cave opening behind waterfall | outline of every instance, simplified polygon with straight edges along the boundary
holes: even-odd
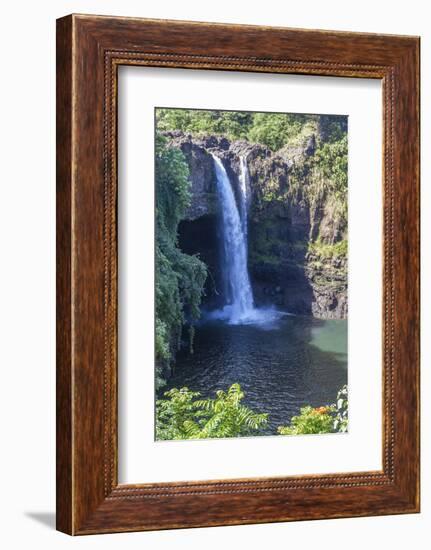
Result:
[[[216,215],[204,215],[196,219],[181,221],[178,228],[178,240],[180,249],[185,253],[192,255],[198,254],[201,260],[206,264],[208,271],[201,307],[207,310],[214,309],[223,306],[223,285],[221,269],[219,229],[219,222]]]

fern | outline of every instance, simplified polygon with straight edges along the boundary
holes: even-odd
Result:
[[[264,413],[257,413],[240,402],[246,397],[239,384],[231,384],[227,391],[218,390],[214,399],[200,399],[199,392],[192,392],[188,388],[172,389],[164,394],[165,399],[158,400],[156,404],[156,439],[162,440],[171,439],[187,439],[224,438],[258,434],[267,424],[268,415]]]

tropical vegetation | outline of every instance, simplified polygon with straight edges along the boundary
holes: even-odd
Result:
[[[289,426],[279,426],[278,433],[282,435],[322,434],[323,433],[342,433],[347,432],[348,426],[348,401],[347,386],[345,385],[338,391],[336,403],[315,408],[308,406],[301,408],[299,415],[292,418]]]
[[[200,317],[200,305],[207,273],[206,265],[195,255],[185,254],[178,246],[178,226],[190,202],[190,186],[188,165],[181,151],[168,146],[165,138],[157,134],[156,139],[155,171],[156,177],[156,249],[155,328],[156,380],[156,387],[161,388],[164,383],[164,370],[181,344],[182,330],[187,317],[193,321]],[[194,332],[191,328],[190,336],[191,340]]]
[[[303,146],[310,140],[314,154],[307,157],[305,161],[293,166],[290,178],[290,187],[292,191],[297,187],[311,195],[318,195],[324,192],[332,197],[337,215],[343,218],[347,218],[347,182],[348,172],[347,168],[348,158],[347,118],[343,116],[288,113],[248,112],[213,110],[161,108],[155,112],[158,132],[179,130],[196,136],[209,134],[222,136],[232,140],[244,140],[265,146],[273,151],[286,152],[289,157],[292,149]],[[265,188],[267,200],[272,200],[275,195],[266,181]],[[307,181],[314,185],[304,185]],[[310,201],[315,197],[309,196]]]
[[[220,135],[232,140],[244,139],[252,143],[258,143],[266,146],[273,151],[277,151],[286,146],[300,143],[301,138],[317,133],[325,143],[333,143],[340,142],[345,138],[347,129],[344,117],[335,117],[331,115],[319,115],[288,113],[251,112],[189,109],[167,109],[161,108],[156,111],[157,130],[162,131],[178,130],[196,135]],[[327,147],[324,157],[331,154]]]
[[[174,389],[161,394],[179,349],[184,344],[193,353],[194,326],[199,319],[208,268],[198,255],[187,254],[179,248],[178,229],[191,203],[191,178],[189,165],[183,152],[174,146],[171,132],[178,131],[196,136],[218,135],[233,140],[242,140],[263,145],[275,153],[272,157],[279,159],[284,167],[289,162],[289,186],[282,186],[276,172],[267,174],[262,167],[263,181],[251,207],[251,216],[258,221],[259,232],[250,231],[249,266],[261,272],[285,269],[280,252],[285,243],[279,241],[279,212],[286,201],[286,193],[290,193],[289,200],[293,205],[296,199],[308,202],[311,211],[323,210],[322,204],[329,205],[334,219],[344,219],[334,243],[318,234],[291,244],[302,249],[291,257],[305,257],[310,267],[332,262],[341,264],[338,270],[345,269],[342,261],[347,255],[347,118],[327,115],[316,115],[160,108],[156,110],[155,169],[156,201],[155,276],[155,343],[157,395],[163,397],[157,401],[157,437],[161,439],[176,439],[210,437],[229,437],[259,433],[267,424],[267,415],[249,410],[244,403],[244,393],[237,383],[225,391],[220,390],[213,399],[203,399],[201,395],[186,388]],[[337,413],[332,405],[317,408],[306,407],[285,426],[280,426],[278,433],[324,433],[334,424]],[[341,431],[347,424],[347,418],[339,416],[336,431]],[[312,149],[311,153],[304,153],[308,148]]]
[[[214,398],[202,399],[201,394],[185,388],[174,388],[164,393],[164,398],[157,401],[156,406],[156,440],[174,440],[239,437],[244,436],[259,435],[268,424],[268,414],[254,411],[242,403],[245,395],[239,383],[234,383],[226,391],[218,390]],[[289,426],[279,426],[277,432],[281,435],[291,435],[337,433],[346,432],[348,427],[348,410],[347,387],[343,386],[338,392],[336,403],[315,408],[308,406],[302,408],[299,415],[292,418]]]
[[[235,383],[226,391],[218,390],[214,399],[202,399],[200,393],[191,391],[187,388],[172,389],[164,394],[166,398],[156,401],[156,440],[172,440],[239,437],[239,436],[256,435],[267,423],[267,414],[256,413],[242,403],[245,396],[239,384]]]

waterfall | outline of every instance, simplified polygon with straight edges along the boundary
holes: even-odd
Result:
[[[239,324],[247,320],[254,313],[253,295],[248,272],[247,247],[247,183],[248,172],[245,158],[241,157],[240,198],[240,207],[238,208],[230,180],[222,162],[218,157],[212,154],[214,162],[217,184],[217,189],[221,210],[221,230],[223,250],[222,271],[226,284],[227,296],[225,296],[226,304],[222,311],[222,316],[232,324]]]
[[[239,179],[241,196],[240,204],[243,233],[245,237],[246,247],[248,247],[248,218],[247,220],[248,212],[248,199],[249,179],[249,175],[246,157],[241,155],[240,160],[240,172]]]

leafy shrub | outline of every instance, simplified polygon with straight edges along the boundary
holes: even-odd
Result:
[[[252,123],[253,117],[253,113],[229,111],[209,110],[168,109],[167,109],[157,109],[156,114],[157,127],[159,131],[179,130],[196,134],[216,134],[223,135],[232,139],[246,139],[248,131]]]
[[[251,435],[259,435],[262,429],[267,426],[268,414],[256,412],[241,403],[245,396],[239,384],[235,383],[226,391],[218,390],[214,399],[201,399],[201,394],[185,388],[174,388],[164,393],[164,398],[156,401],[156,440],[174,440],[235,437]],[[289,426],[280,426],[276,431],[281,435],[292,435],[338,433],[347,432],[348,422],[348,409],[347,386],[342,386],[337,395],[337,402],[331,405],[314,408],[310,406],[302,407],[299,415],[293,417]]]
[[[325,243],[319,239],[314,242],[310,241],[308,247],[308,251],[313,254],[323,259],[343,257],[347,256],[348,248],[348,242],[346,238],[333,244],[329,244]]]
[[[348,145],[347,134],[344,134],[339,140],[332,142],[325,142],[316,150],[315,159],[316,164],[323,175],[327,180],[336,196],[344,201],[346,197],[348,174]]]
[[[227,391],[217,390],[215,399],[199,399],[200,393],[184,388],[179,389],[175,388],[164,393],[165,399],[158,400],[156,404],[156,440],[174,440],[235,437],[255,434],[267,424],[267,414],[256,413],[241,403],[245,395],[239,384],[235,383]]]
[[[331,407],[326,407],[312,408],[311,406],[307,406],[300,409],[300,415],[292,417],[290,426],[280,426],[278,429],[278,433],[282,435],[318,434],[329,433],[333,431],[333,419]]]
[[[315,115],[310,115],[286,113],[258,113],[234,111],[174,109],[157,109],[156,114],[157,127],[159,131],[179,130],[195,134],[211,134],[222,135],[232,139],[243,139],[255,143],[259,143],[268,147],[275,152],[299,135],[308,122],[312,122],[315,129],[319,118]]]
[[[322,434],[325,433],[345,433],[348,429],[348,392],[346,384],[337,392],[337,400],[335,404],[315,408],[307,406],[300,409],[300,415],[292,417],[290,426],[279,426],[277,432],[282,435]]]
[[[332,406],[335,411],[334,427],[334,431],[343,433],[347,432],[348,428],[348,392],[346,384],[338,391],[336,403]]]
[[[248,138],[251,142],[260,143],[275,151],[279,150],[291,140],[300,134],[306,120],[310,117],[306,115],[294,114],[255,113],[253,119],[253,124],[248,133]]]
[[[178,225],[190,203],[190,186],[188,166],[182,151],[167,146],[166,139],[158,134],[156,138],[156,235],[155,266],[156,283],[155,294],[155,316],[156,388],[163,386],[163,366],[169,363],[181,340],[182,328],[189,316],[192,321],[200,317],[200,305],[207,273],[206,265],[197,257],[183,253],[177,245],[177,238]]]

